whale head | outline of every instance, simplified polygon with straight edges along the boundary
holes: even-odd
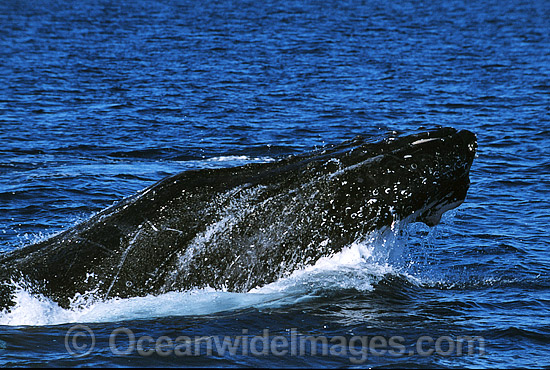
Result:
[[[397,220],[419,221],[431,226],[438,224],[444,212],[457,207],[464,201],[469,185],[469,171],[475,156],[477,146],[476,135],[466,130],[458,131],[452,128],[443,128],[435,130],[401,137],[392,137],[378,143],[365,143],[363,139],[357,138],[339,147],[333,149],[327,153],[338,160],[334,163],[341,167],[329,175],[334,202],[333,215],[338,213],[347,231],[359,230],[372,229],[390,226]]]
[[[437,224],[445,211],[456,207],[464,201],[469,185],[469,172],[477,147],[475,134],[442,127],[436,130],[374,142],[359,138],[334,146],[268,163],[255,163],[239,167],[186,171],[164,179],[64,232],[38,243],[0,255],[0,307],[13,305],[13,287],[10,281],[20,276],[36,284],[37,291],[68,307],[74,294],[94,291],[98,298],[141,296],[207,286],[241,292],[272,282],[343,248],[370,233],[390,228],[398,221],[419,221],[431,226]]]

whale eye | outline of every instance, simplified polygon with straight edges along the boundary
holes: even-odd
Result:
[[[125,285],[129,288],[133,286],[133,283],[131,281],[127,281]]]
[[[416,170],[418,167],[416,163],[412,163],[410,167],[411,167],[412,170]]]

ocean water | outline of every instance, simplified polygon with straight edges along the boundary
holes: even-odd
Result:
[[[284,279],[242,294],[207,289],[90,303],[76,296],[73,308],[64,310],[46,298],[32,295],[22,285],[14,310],[0,313],[0,366],[72,366],[395,367],[481,368],[494,367],[550,367],[550,241],[550,1],[503,0],[386,1],[109,1],[5,0],[0,2],[0,254],[49,237],[171,174],[190,169],[225,167],[272,160],[349,139],[360,134],[375,142],[395,131],[400,134],[440,125],[475,131],[480,149],[470,173],[472,183],[466,201],[433,228],[417,224],[401,225],[392,232],[376,233]],[[327,338],[308,347],[291,349],[293,340],[310,336]],[[234,351],[216,351],[224,336],[237,343]],[[258,343],[265,339],[276,344],[268,353],[258,353]],[[472,353],[457,350],[475,336]],[[208,353],[208,339],[215,349]]]

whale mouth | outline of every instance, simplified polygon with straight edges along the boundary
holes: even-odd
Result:
[[[418,217],[416,221],[422,222],[428,226],[432,227],[439,224],[444,213],[448,211],[456,208],[460,206],[465,200],[458,197],[453,193],[451,193],[441,200],[432,204],[426,206],[426,210]]]

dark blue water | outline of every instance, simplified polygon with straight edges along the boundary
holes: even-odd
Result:
[[[245,295],[207,290],[93,304],[65,311],[49,301],[20,292],[16,311],[0,313],[0,365],[51,366],[115,365],[311,367],[384,366],[431,367],[550,367],[550,241],[550,2],[509,0],[415,2],[351,1],[326,2],[308,1],[227,1],[4,1],[0,3],[0,251],[8,251],[57,233],[166,176],[188,169],[231,166],[256,161],[266,161],[348,139],[359,133],[375,141],[394,131],[401,133],[442,125],[471,130],[478,135],[479,152],[471,171],[472,184],[466,203],[448,214],[434,231],[414,224],[389,240],[351,247],[349,254]],[[420,336],[442,337],[479,336],[485,340],[485,351],[467,355],[373,355],[355,365],[349,353],[257,356],[243,353],[191,356],[171,355],[115,355],[109,345],[109,334],[124,325],[138,336],[260,337],[266,328],[271,336],[309,335],[350,338],[356,336],[403,337],[407,354]],[[97,339],[93,351],[85,357],[73,357],[63,344],[67,333],[75,323],[86,323]],[[361,263],[353,261],[354,252],[366,257]]]

